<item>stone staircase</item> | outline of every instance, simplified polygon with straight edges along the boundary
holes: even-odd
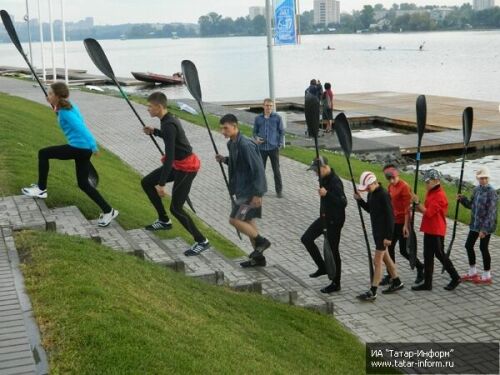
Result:
[[[147,261],[153,262],[207,283],[228,287],[234,290],[258,293],[284,303],[303,307],[327,314],[333,314],[333,304],[313,289],[279,265],[269,265],[265,267],[243,269],[238,265],[243,259],[231,260],[212,248],[195,257],[186,257],[183,253],[190,245],[180,238],[162,240],[144,229],[124,230],[116,221],[106,228],[99,228],[94,220],[88,221],[76,206],[49,209],[43,200],[36,200],[22,196],[5,197],[0,203],[4,205],[6,214],[0,214],[0,225],[7,225],[16,230],[27,229],[50,230],[65,234],[91,239],[118,251],[137,256]]]

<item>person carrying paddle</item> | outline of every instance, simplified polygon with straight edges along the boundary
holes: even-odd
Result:
[[[457,287],[461,280],[451,261],[446,254],[444,250],[444,239],[446,232],[446,215],[448,208],[448,201],[445,193],[440,184],[440,174],[437,170],[431,169],[424,174],[425,187],[427,191],[424,205],[421,204],[417,195],[412,194],[412,200],[415,204],[417,210],[423,214],[420,231],[424,233],[424,283],[412,287],[413,291],[432,290],[432,286],[434,266],[434,256],[440,261],[452,279],[444,289],[451,291]]]
[[[399,246],[400,254],[409,261],[409,255],[407,249],[407,239],[409,234],[410,207],[412,195],[410,185],[400,178],[398,169],[393,164],[389,164],[383,167],[384,175],[389,182],[388,191],[390,196],[393,209],[394,221],[394,229],[391,244],[388,248],[389,255],[394,263],[396,263],[395,256],[395,246],[399,241]],[[424,266],[417,257],[416,262],[417,276],[414,284],[420,284],[423,280]],[[379,285],[388,285],[390,282],[390,277],[387,273]]]
[[[495,233],[497,221],[497,206],[498,196],[495,190],[489,183],[490,173],[488,167],[482,167],[477,170],[476,175],[479,185],[474,188],[471,198],[469,199],[463,195],[457,195],[458,201],[465,207],[471,210],[471,215],[470,230],[465,245],[467,252],[470,267],[468,273],[461,278],[462,281],[471,281],[477,284],[492,284],[491,267],[491,257],[489,251],[489,242],[492,233]],[[482,276],[480,277],[476,269],[476,260],[474,248],[476,242],[479,237],[480,241],[480,249],[483,259],[484,271]]]
[[[69,87],[63,82],[56,82],[50,85],[48,93],[47,100],[52,106],[57,115],[58,122],[68,142],[68,144],[44,148],[38,151],[38,183],[21,189],[23,194],[32,197],[45,199],[47,196],[47,183],[50,159],[65,160],[75,160],[76,174],[79,188],[84,192],[101,208],[102,212],[98,220],[98,226],[105,227],[109,225],[113,219],[117,217],[119,212],[111,207],[96,189],[90,184],[88,179],[91,168],[91,164],[90,160],[93,153],[97,153],[98,149],[95,139],[90,131],[87,127],[78,107],[73,102],[69,100]]]
[[[370,290],[356,297],[363,301],[374,301],[377,296],[377,289],[381,280],[383,271],[382,265],[383,261],[386,265],[392,281],[389,287],[381,292],[387,294],[395,292],[403,288],[404,286],[397,274],[396,265],[388,254],[387,247],[391,245],[393,236],[394,222],[393,211],[389,195],[385,190],[378,182],[376,176],[372,172],[366,171],[361,174],[360,179],[360,184],[357,189],[360,192],[369,191],[366,203],[358,193],[354,193],[354,197],[365,211],[369,212],[372,225],[372,231],[376,247],[374,259],[374,274]]]
[[[279,156],[280,148],[283,147],[284,139],[284,130],[282,117],[273,111],[273,101],[267,97],[263,103],[263,113],[257,116],[254,121],[253,134],[255,141],[259,146],[260,153],[263,159],[264,169],[266,168],[267,160],[269,158],[271,162],[271,166],[273,171],[275,184],[275,190],[278,198],[282,198],[282,190],[283,190],[281,173],[280,171]]]
[[[200,167],[200,162],[196,154],[192,152],[192,148],[178,119],[168,112],[166,95],[160,92],[154,92],[148,98],[148,111],[151,117],[159,118],[161,122],[161,128],[146,127],[142,128],[145,134],[162,138],[165,145],[165,155],[162,161],[162,165],[143,178],[141,182],[143,189],[157,212],[159,218],[153,223],[144,228],[153,231],[171,229],[172,223],[167,214],[162,202],[161,198],[167,195],[166,182],[174,182],[172,189],[170,211],[181,224],[192,236],[195,243],[183,253],[187,256],[195,256],[208,249],[210,244],[207,238],[200,232],[191,218],[186,212],[183,207],[187,199],[194,179]]]
[[[324,216],[317,219],[311,224],[301,238],[301,241],[304,245],[318,268],[315,272],[309,275],[312,279],[327,274],[327,267],[323,258],[315,242],[316,239],[323,234],[324,219],[327,227],[327,238],[325,240],[329,242],[335,265],[335,275],[332,280],[331,284],[321,289],[321,293],[329,293],[341,290],[341,259],[339,249],[341,231],[345,221],[345,209],[347,205],[347,201],[344,191],[342,182],[335,172],[328,164],[327,158],[321,156],[313,161],[308,169],[318,173],[318,166],[321,178],[321,188],[319,188],[318,193],[321,198],[321,211]]]
[[[262,158],[256,144],[250,139],[241,134],[236,116],[227,114],[220,119],[221,131],[225,138],[229,138],[227,145],[229,152],[229,156],[223,156],[218,153],[215,157],[217,162],[227,164],[229,168],[229,190],[231,195],[235,195],[236,200],[231,212],[229,222],[240,232],[246,235],[251,241],[254,250],[249,256],[250,260],[240,263],[241,267],[266,266],[266,259],[263,252],[272,245],[268,240],[260,235],[255,222],[255,218],[261,218],[262,212],[262,198],[267,190],[267,186]]]

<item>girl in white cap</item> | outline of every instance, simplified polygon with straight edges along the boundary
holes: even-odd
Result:
[[[389,194],[377,181],[376,175],[368,171],[361,173],[360,180],[360,184],[357,191],[369,191],[366,203],[357,192],[354,197],[362,208],[370,214],[373,236],[376,247],[374,259],[374,274],[370,290],[356,297],[363,301],[374,301],[377,296],[377,288],[382,278],[383,270],[383,263],[386,264],[388,271],[391,276],[391,282],[388,288],[382,291],[383,294],[393,293],[405,287],[397,275],[396,266],[389,255],[387,249],[391,244],[393,236],[394,222],[393,211]]]
[[[471,210],[471,215],[470,230],[465,245],[468,256],[470,268],[468,273],[462,277],[462,281],[470,281],[479,284],[492,284],[491,269],[491,259],[489,251],[489,243],[491,235],[496,230],[497,216],[497,203],[498,197],[496,191],[489,183],[490,173],[487,167],[482,167],[476,171],[476,177],[479,183],[474,189],[470,199],[461,194],[457,196],[459,202],[465,207]],[[484,271],[482,276],[480,277],[476,269],[476,263],[474,247],[478,237],[480,240],[480,249],[483,259]]]

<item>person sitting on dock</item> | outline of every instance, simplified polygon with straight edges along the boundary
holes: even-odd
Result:
[[[497,206],[498,196],[496,191],[489,183],[490,173],[488,167],[482,167],[477,170],[476,175],[479,185],[474,188],[472,195],[470,199],[461,194],[457,196],[458,202],[468,209],[471,209],[471,215],[470,230],[465,245],[467,252],[470,267],[468,273],[461,277],[462,281],[471,281],[477,284],[492,284],[491,269],[491,257],[489,251],[489,245],[491,234],[495,233],[497,221]],[[474,247],[478,237],[480,240],[480,249],[483,259],[484,271],[481,278],[477,272]]]

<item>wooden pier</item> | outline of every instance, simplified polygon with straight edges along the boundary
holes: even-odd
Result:
[[[412,133],[383,137],[376,137],[368,139],[358,139],[353,133],[353,142],[354,152],[381,151],[398,147],[402,155],[411,155],[416,153],[417,144],[416,125],[416,112],[415,105],[418,94],[387,92],[371,92],[367,93],[341,94],[335,96],[334,103],[334,112],[345,112],[352,125],[372,123],[380,123],[387,127],[399,128]],[[421,153],[443,152],[463,149],[462,114],[465,107],[469,106],[474,109],[474,120],[472,137],[468,148],[479,150],[493,149],[500,148],[500,122],[499,103],[430,95],[426,95],[427,103],[427,120],[426,133],[422,140]],[[304,97],[278,98],[276,104],[278,110],[303,110],[304,102]],[[304,121],[303,116],[292,116],[287,131],[303,137]],[[256,109],[262,106],[261,101],[233,102],[222,104],[231,108],[248,109]],[[338,149],[338,142],[330,135],[321,138],[320,142],[327,148]],[[360,147],[356,150],[356,142]]]

